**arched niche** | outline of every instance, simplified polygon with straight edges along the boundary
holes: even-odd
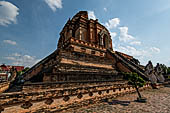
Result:
[[[99,32],[98,35],[99,41],[99,45],[104,46],[106,48],[111,48],[110,45],[111,41],[109,33],[105,30],[103,30]]]
[[[81,31],[81,40],[83,41],[87,41],[87,30],[84,28],[82,28]]]
[[[78,39],[80,38],[80,32],[79,27],[75,32],[75,38]]]
[[[80,27],[76,30],[75,34],[75,38],[83,41],[87,41],[87,37],[86,39],[87,35],[87,30],[84,28]]]
[[[105,33],[103,36],[103,46],[106,48],[108,48],[108,37]]]

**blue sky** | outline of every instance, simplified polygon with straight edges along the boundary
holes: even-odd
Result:
[[[51,53],[56,49],[59,36],[59,34],[68,19],[75,15],[78,11],[83,10],[87,10],[89,13],[89,18],[96,19],[108,28],[111,34],[113,42],[113,49],[131,55],[140,60],[141,64],[145,65],[149,60],[153,61],[154,65],[159,62],[170,66],[170,51],[169,53],[170,46],[169,41],[170,43],[170,0],[103,0],[4,0],[0,0],[0,64],[4,63],[11,65],[18,65],[31,66],[43,58]]]

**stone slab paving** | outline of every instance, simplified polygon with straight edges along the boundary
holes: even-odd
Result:
[[[107,101],[85,107],[77,109],[72,109],[65,111],[62,112],[65,113],[170,113],[170,87],[163,87],[165,88],[155,89],[149,89],[141,92],[142,95],[147,98],[147,102],[145,103],[140,103],[135,101],[137,97],[137,93],[135,93],[123,96],[124,97],[118,97],[113,99],[109,99],[109,101]]]

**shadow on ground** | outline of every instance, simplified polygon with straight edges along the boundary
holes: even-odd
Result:
[[[166,85],[163,86],[165,87],[170,87],[170,84],[166,84]]]
[[[119,104],[124,106],[128,106],[129,105],[131,101],[126,101],[114,100],[109,100],[108,102],[108,99],[104,99],[103,102],[106,102],[110,105],[115,105]]]

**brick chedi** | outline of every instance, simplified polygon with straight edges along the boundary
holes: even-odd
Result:
[[[142,76],[142,77],[146,78],[146,75],[144,74],[144,70],[140,68],[138,60],[135,59],[131,56],[118,52],[114,51],[114,48],[112,48],[112,40],[109,32],[104,26],[99,23],[97,19],[96,20],[88,19],[88,15],[87,11],[80,11],[71,19],[69,19],[60,33],[60,37],[58,43],[57,49],[51,54],[35,65],[31,68],[25,73],[24,72],[23,78],[25,82],[47,82],[70,81],[114,81],[123,79],[121,74],[118,73],[123,72],[135,72]]]

